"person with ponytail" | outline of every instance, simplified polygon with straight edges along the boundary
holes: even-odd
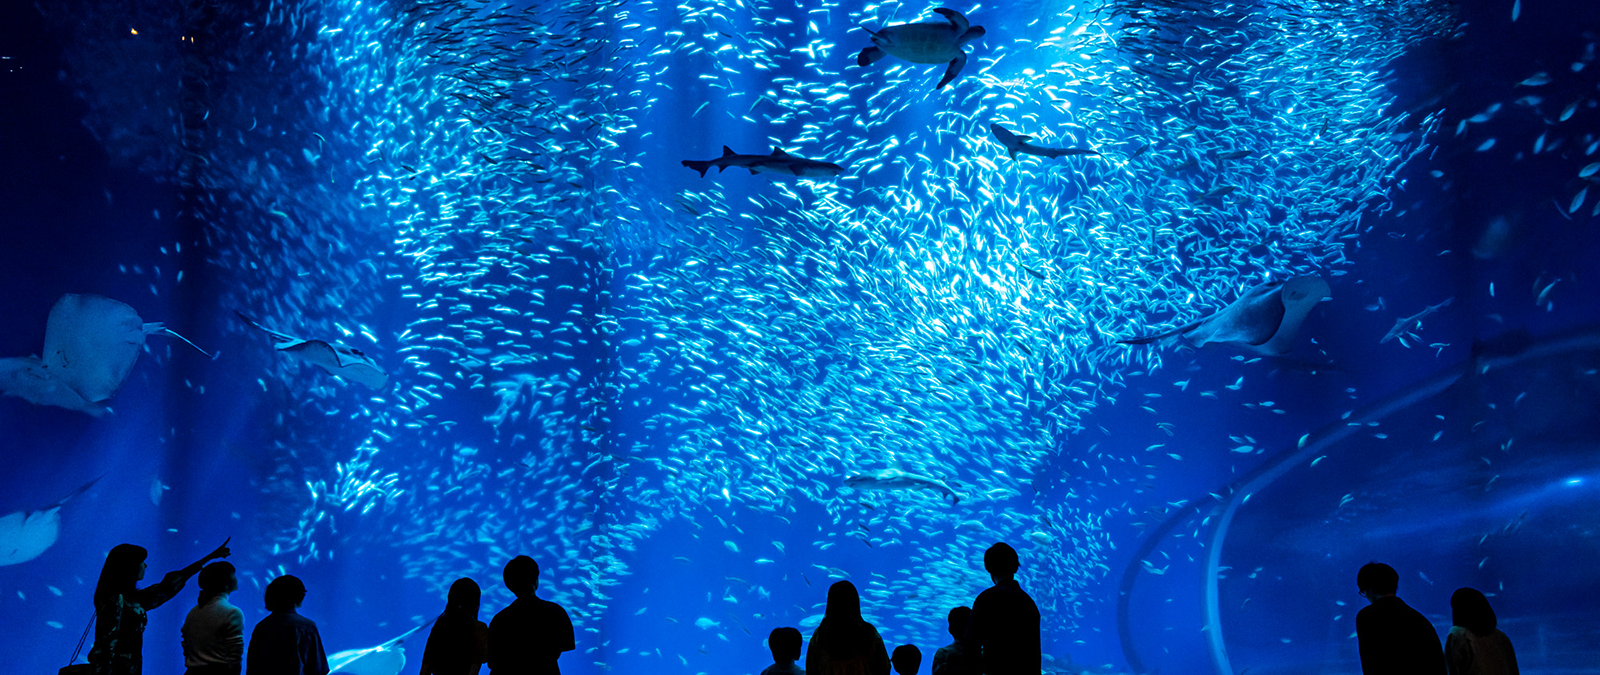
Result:
[[[111,549],[102,568],[94,594],[96,619],[94,644],[87,658],[99,675],[140,675],[142,671],[142,640],[147,621],[146,612],[163,604],[178,594],[187,582],[209,561],[230,555],[227,540],[222,545],[199,560],[181,569],[168,573],[161,582],[140,589],[136,584],[145,577],[148,553],[143,547],[125,543]]]
[[[449,589],[446,608],[435,621],[428,638],[421,664],[420,675],[477,675],[487,659],[489,632],[488,626],[478,618],[481,601],[481,588],[472,579],[463,577],[455,581]]]

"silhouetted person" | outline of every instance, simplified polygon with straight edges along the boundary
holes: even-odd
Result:
[[[1358,612],[1356,622],[1360,656],[1365,675],[1442,675],[1445,670],[1443,654],[1436,631],[1423,615],[1396,597],[1399,578],[1397,572],[1386,564],[1371,562],[1359,569],[1357,580],[1360,593],[1371,604]]]
[[[200,590],[197,606],[190,610],[181,629],[182,645],[187,675],[241,675],[244,650],[243,626],[244,622],[242,611],[229,602],[230,594],[238,589],[235,567],[224,560],[207,565],[199,572],[198,583]]]
[[[1480,592],[1471,588],[1460,588],[1451,596],[1452,618],[1453,625],[1444,642],[1444,649],[1449,675],[1518,675],[1519,671],[1512,645],[1508,637],[1497,628],[1497,618],[1486,597]]]
[[[984,554],[984,565],[995,585],[980,593],[973,603],[965,639],[966,647],[976,653],[985,675],[1039,675],[1043,663],[1040,634],[1040,614],[1035,603],[1014,578],[1020,564],[1016,550],[1002,542],[993,545]]]
[[[446,608],[436,620],[429,634],[421,664],[420,675],[477,675],[482,664],[487,661],[489,628],[478,618],[481,601],[481,589],[471,578],[459,578],[449,588]]]
[[[775,628],[769,635],[768,644],[774,663],[762,671],[761,675],[806,675],[806,671],[796,664],[802,653],[803,637],[797,629],[789,627]]]
[[[862,618],[858,591],[851,582],[842,580],[833,584],[829,589],[824,617],[812,635],[806,653],[805,667],[808,675],[890,675],[891,667],[886,648],[880,635],[873,625]]]
[[[255,625],[250,638],[247,663],[247,675],[327,675],[330,670],[318,629],[313,621],[298,614],[296,610],[303,602],[307,591],[301,580],[291,575],[283,575],[272,580],[265,589],[264,603],[270,614]]]
[[[891,661],[894,671],[898,675],[916,675],[919,671],[922,660],[920,649],[913,645],[908,644],[897,646],[891,655]]]
[[[144,578],[148,553],[145,548],[132,544],[120,544],[111,549],[103,565],[94,594],[95,616],[95,640],[87,658],[99,675],[139,675],[142,671],[142,638],[147,622],[146,612],[165,603],[181,591],[189,578],[196,575],[209,560],[228,556],[230,552],[226,542],[197,562],[167,574],[161,582],[142,589],[137,588],[137,582]]]
[[[952,643],[937,650],[932,663],[931,675],[981,675],[981,665],[975,652],[967,647],[964,639],[968,628],[971,609],[966,606],[958,606],[950,611],[947,616],[949,633],[952,637]]]
[[[568,612],[558,605],[535,596],[540,568],[532,558],[524,555],[511,559],[503,569],[503,582],[518,598],[493,618],[490,627],[488,663],[492,675],[559,675],[558,660],[562,652],[575,650],[574,630]]]

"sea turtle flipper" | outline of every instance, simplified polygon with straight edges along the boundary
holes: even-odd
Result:
[[[966,32],[969,27],[969,21],[960,13],[955,10],[944,8],[938,8],[933,11],[942,16],[955,26],[958,35]]]
[[[865,67],[885,57],[887,52],[878,47],[874,46],[865,48],[858,54],[857,62],[859,66]]]
[[[941,89],[952,81],[958,76],[968,59],[968,56],[964,51],[950,62],[943,76],[936,89]]]

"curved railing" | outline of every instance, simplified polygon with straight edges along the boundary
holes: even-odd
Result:
[[[1218,581],[1222,549],[1233,517],[1242,503],[1306,459],[1313,457],[1362,428],[1441,393],[1466,376],[1477,375],[1552,356],[1585,351],[1600,351],[1600,327],[1590,327],[1578,332],[1532,342],[1512,336],[1477,352],[1473,357],[1364,407],[1308,435],[1305,442],[1292,451],[1279,453],[1216,493],[1224,497],[1213,515],[1202,572],[1207,642],[1211,662],[1216,675],[1233,675],[1224,640],[1218,600]],[[1203,501],[1197,500],[1191,505],[1173,513],[1141,544],[1123,572],[1118,597],[1118,629],[1123,651],[1131,669],[1137,673],[1147,672],[1130,635],[1129,599],[1143,561],[1173,529],[1198,513]]]

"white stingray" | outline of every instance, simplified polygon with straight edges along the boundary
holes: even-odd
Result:
[[[1296,335],[1307,315],[1318,302],[1331,296],[1329,284],[1319,276],[1301,276],[1278,282],[1269,282],[1252,288],[1222,310],[1168,332],[1118,341],[1125,344],[1143,344],[1180,336],[1197,347],[1214,342],[1265,355],[1281,355],[1290,352]]]
[[[266,327],[241,312],[234,311],[242,320],[272,337],[275,349],[298,357],[321,368],[327,372],[338,377],[363,384],[374,389],[382,389],[387,383],[388,375],[374,360],[359,350],[342,344],[313,339],[301,339]]]
[[[0,393],[22,398],[38,405],[53,405],[102,417],[110,411],[102,402],[117,391],[131,372],[147,335],[164,333],[192,343],[158,323],[144,323],[133,308],[116,300],[96,295],[65,294],[54,304],[47,320],[43,355],[0,359]]]
[[[36,511],[18,511],[0,517],[0,566],[19,564],[35,559],[46,551],[58,538],[61,521],[59,511],[67,501],[88,489],[98,481],[98,477],[73,491],[61,499]]]
[[[425,625],[416,627],[396,638],[374,647],[337,652],[329,657],[330,675],[397,675],[404,668],[405,660],[403,641]]]

